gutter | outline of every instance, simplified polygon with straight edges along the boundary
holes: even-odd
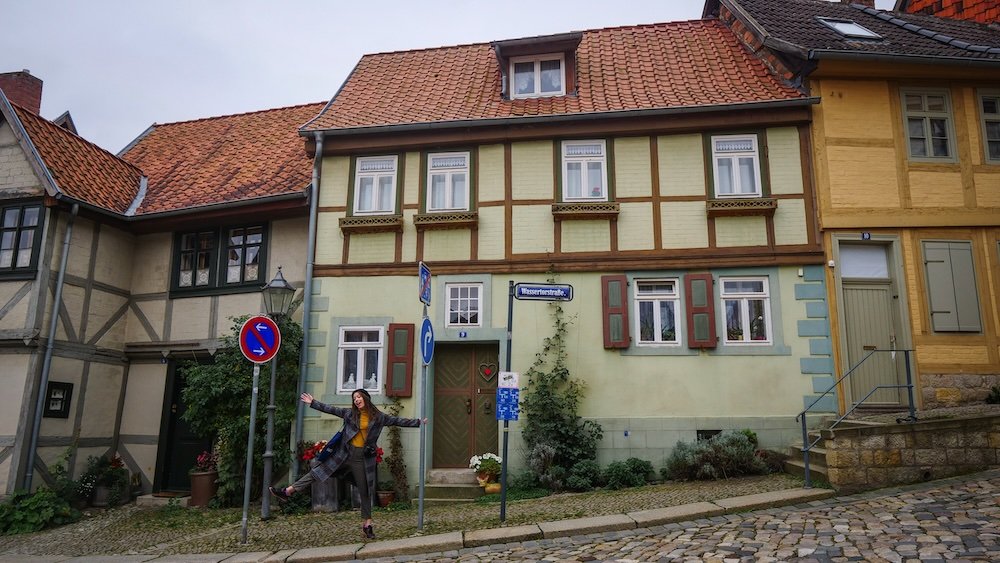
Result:
[[[920,63],[934,65],[978,67],[991,67],[1000,68],[1000,60],[994,59],[971,59],[963,57],[915,55],[904,55],[874,54],[854,52],[847,52],[839,50],[814,49],[808,51],[808,58],[812,60],[822,59],[866,61],[873,62],[898,63],[905,63],[909,64]]]
[[[297,388],[297,397],[304,392],[307,373],[308,348],[311,310],[311,302],[318,210],[318,200],[324,136],[323,132],[314,132],[316,151],[315,149],[311,184],[310,189],[310,204],[307,247],[306,253],[307,259],[303,295],[303,318],[302,322],[303,340],[300,350],[299,369],[299,376]],[[296,452],[297,444],[302,440],[304,411],[304,404],[300,401],[296,401],[296,413],[293,439],[290,445],[292,464],[290,472],[292,482],[299,477],[299,457]]]
[[[687,106],[649,110],[630,110],[607,112],[597,112],[566,114],[543,116],[525,116],[464,120],[457,120],[345,128],[315,130],[309,131],[300,129],[300,136],[308,136],[315,132],[321,132],[326,136],[345,136],[372,133],[390,133],[420,130],[482,127],[512,125],[529,125],[570,122],[591,121],[599,121],[613,119],[680,115],[698,113],[740,111],[798,107],[819,104],[820,97],[805,97],[789,100],[778,100],[729,104]]]
[[[37,398],[33,418],[33,424],[27,458],[27,470],[25,474],[23,489],[30,491],[32,486],[34,463],[36,455],[41,422],[46,398],[46,393],[51,367],[51,362],[59,319],[59,313],[67,267],[73,228],[79,209],[79,205],[74,203],[71,209],[64,237],[59,273],[57,277],[54,297],[51,310],[50,323],[39,384],[37,391]]]

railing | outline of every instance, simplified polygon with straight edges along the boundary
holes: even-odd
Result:
[[[884,350],[872,349],[869,353],[850,369],[795,417],[797,422],[801,419],[802,442],[803,446],[801,450],[803,454],[805,488],[812,488],[809,459],[809,453],[823,437],[819,436],[811,442],[809,441],[806,417],[807,412],[823,398],[834,390],[843,381],[876,353],[889,353],[902,352],[904,356],[906,380],[906,385],[880,385],[875,387],[859,401],[855,402],[847,411],[833,422],[828,428],[832,430],[834,428],[877,391],[881,389],[907,388],[908,393],[909,415],[903,418],[897,418],[895,422],[900,423],[904,421],[914,422],[917,420],[914,401],[911,369],[910,354],[914,350]]]

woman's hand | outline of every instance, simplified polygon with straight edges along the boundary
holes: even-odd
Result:
[[[314,399],[314,398],[310,393],[303,392],[300,397],[300,400],[304,403],[310,406]]]
[[[428,418],[424,418],[422,419],[421,420],[421,425],[425,425],[428,423],[429,419]]]

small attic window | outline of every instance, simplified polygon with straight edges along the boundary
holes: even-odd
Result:
[[[842,35],[849,38],[872,39],[883,39],[880,35],[851,20],[830,18],[818,17],[817,19],[822,23]]]
[[[564,56],[560,54],[545,55],[522,57],[512,57],[510,61],[510,75],[512,79],[512,98],[526,98],[564,95],[565,89]]]

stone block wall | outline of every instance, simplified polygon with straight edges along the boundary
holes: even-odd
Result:
[[[829,482],[840,490],[857,490],[883,487],[935,479],[992,468],[1000,467],[1000,415],[941,419],[894,425],[835,429],[823,431]]]
[[[921,390],[924,409],[940,408],[983,403],[989,394],[993,386],[1000,386],[1000,375],[960,374],[921,374]]]

